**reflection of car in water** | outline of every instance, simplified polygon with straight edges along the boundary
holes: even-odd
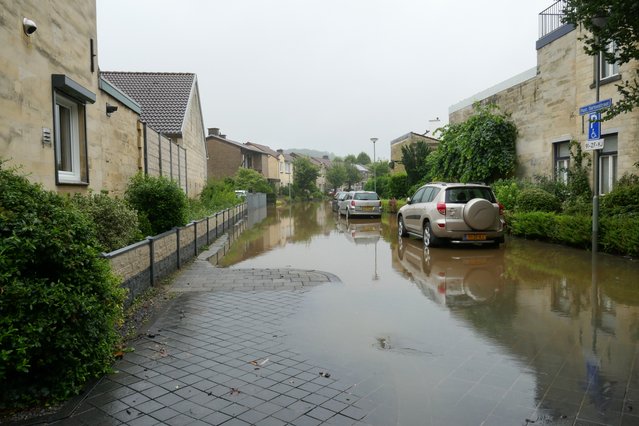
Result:
[[[338,229],[342,230],[347,239],[356,244],[368,244],[377,242],[381,236],[381,223],[379,219],[357,219],[341,220],[338,220]]]
[[[402,271],[409,275],[411,279],[427,297],[440,304],[452,307],[461,307],[484,303],[488,303],[494,299],[503,287],[504,257],[504,250],[487,251],[474,247],[460,249],[454,248],[429,249],[416,240],[398,238],[397,252]]]

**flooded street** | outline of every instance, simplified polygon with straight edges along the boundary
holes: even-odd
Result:
[[[328,365],[336,366],[333,373],[367,378],[353,386],[353,393],[365,398],[389,424],[425,425],[611,424],[639,424],[639,407],[632,406],[639,395],[639,262],[606,255],[593,256],[588,252],[533,241],[509,240],[498,250],[480,247],[458,247],[424,250],[421,240],[398,237],[394,218],[345,220],[332,212],[327,202],[269,209],[266,217],[245,231],[233,244],[219,265],[232,268],[293,268],[325,271],[337,275],[342,283],[328,283],[308,291],[297,314],[287,319],[288,340],[299,350]]]

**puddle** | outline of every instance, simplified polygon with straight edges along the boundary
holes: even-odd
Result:
[[[604,413],[595,420],[602,424],[619,424],[627,383],[639,383],[638,347],[639,339],[639,262],[600,254],[594,261],[589,252],[530,241],[510,240],[500,250],[455,247],[425,250],[421,241],[411,238],[398,239],[394,222],[387,215],[377,221],[346,222],[332,213],[329,204],[308,204],[282,209],[270,209],[267,218],[241,235],[221,262],[223,266],[246,268],[274,268],[287,267],[327,271],[338,276],[342,283],[327,283],[307,292],[295,315],[286,320],[288,343],[336,377],[348,377],[361,396],[388,407],[392,424],[454,424],[459,423],[490,424],[489,413],[500,413],[500,401],[511,401],[510,407],[522,408],[516,415],[520,424],[527,418],[537,424],[569,423],[577,419],[578,411]],[[614,406],[604,403],[610,399],[620,402]]]

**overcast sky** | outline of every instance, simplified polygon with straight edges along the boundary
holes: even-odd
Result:
[[[390,159],[390,140],[412,131],[422,133],[447,123],[449,106],[537,65],[535,43],[538,36],[538,14],[554,1],[470,0],[446,1],[411,0],[97,0],[99,66],[104,71],[192,72],[198,77],[205,127],[217,127],[231,139],[241,142],[250,141],[267,145],[274,149],[306,148],[327,151],[343,156],[364,151],[373,157],[372,137],[377,137],[376,158]],[[430,122],[439,116],[441,123]]]

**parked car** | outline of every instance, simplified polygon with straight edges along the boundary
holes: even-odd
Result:
[[[344,198],[348,193],[349,192],[342,191],[338,191],[334,196],[331,203],[332,209],[332,211],[337,212],[339,211],[339,204]]]
[[[432,247],[448,242],[458,243],[487,244],[497,247],[504,242],[505,222],[503,216],[503,206],[498,203],[492,190],[489,186],[480,184],[444,183],[429,183],[419,188],[412,197],[407,199],[407,204],[400,209],[397,214],[398,232],[401,237],[412,235],[422,238],[425,246]]]
[[[248,191],[246,190],[235,190],[235,193],[237,197],[241,198],[245,198],[247,195]]]
[[[345,197],[343,201],[339,203],[339,213],[346,216],[347,218],[353,216],[381,216],[381,201],[377,193],[372,191],[350,191]]]

